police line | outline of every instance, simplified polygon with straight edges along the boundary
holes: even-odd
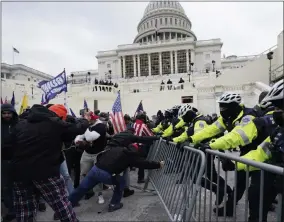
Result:
[[[143,190],[149,189],[152,185],[161,201],[171,221],[224,221],[228,220],[239,221],[284,221],[284,200],[283,196],[284,178],[284,168],[257,162],[242,158],[236,154],[222,153],[218,151],[208,150],[204,152],[190,146],[186,146],[182,149],[177,149],[176,144],[160,140],[152,146],[148,155],[148,160],[152,160],[156,161],[165,160],[165,167],[161,170],[150,170]],[[246,165],[245,170],[239,171],[235,168],[230,171],[223,171],[222,166],[227,160],[242,163]],[[270,212],[275,207],[275,212]],[[253,167],[254,171],[248,171]]]

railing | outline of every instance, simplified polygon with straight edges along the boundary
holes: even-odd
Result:
[[[144,188],[144,190],[148,189],[149,181],[156,191],[169,217],[170,221],[178,221],[182,220],[186,221],[190,221],[196,200],[200,187],[202,177],[205,167],[205,156],[203,152],[186,146],[183,151],[177,149],[175,143],[167,143],[161,139],[158,145],[152,147],[148,155],[148,160],[157,161],[165,161],[165,167],[161,170],[153,170],[149,172]],[[184,176],[178,181],[180,174]]]
[[[157,145],[152,147],[148,155],[148,160],[157,161],[166,161],[163,170],[150,170],[144,188],[146,191],[151,184],[157,193],[171,221],[247,221],[262,222],[266,221],[273,222],[275,221],[280,222],[284,221],[284,168],[269,164],[257,162],[240,157],[236,153],[232,154],[207,149],[205,152],[190,146],[178,146],[173,143],[161,139]],[[275,212],[268,212],[274,208]]]
[[[275,45],[273,46],[259,54],[255,55],[242,56],[238,56],[234,58],[223,58],[222,57],[221,62],[227,62],[246,59],[249,61],[254,61],[256,59],[261,57],[262,55],[267,54],[267,53],[272,51],[277,48],[277,45]]]

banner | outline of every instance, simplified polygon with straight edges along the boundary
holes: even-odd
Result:
[[[49,81],[44,80],[38,83],[38,87],[42,89],[44,93],[43,97],[45,97],[41,99],[47,103],[52,99],[62,92],[67,92],[67,81],[66,77],[65,68],[64,71]]]

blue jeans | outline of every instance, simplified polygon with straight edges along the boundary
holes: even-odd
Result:
[[[65,182],[65,184],[67,188],[68,194],[70,195],[74,190],[74,189],[73,185],[72,180],[69,174],[67,164],[65,159],[64,162],[63,161],[60,167],[60,173],[63,177]]]
[[[14,209],[13,198],[13,182],[11,176],[11,165],[10,161],[3,160],[2,162],[1,160],[1,191],[3,199],[4,205],[8,210],[8,214],[13,214],[15,213]]]
[[[77,204],[86,193],[91,189],[95,187],[99,183],[116,185],[115,187],[113,195],[110,203],[112,204],[116,204],[120,203],[125,185],[125,179],[122,175],[118,177],[119,186],[117,186],[114,182],[113,178],[111,174],[103,170],[102,170],[95,166],[92,167],[92,168],[84,178],[78,187],[70,194],[68,199],[72,204],[73,205]]]

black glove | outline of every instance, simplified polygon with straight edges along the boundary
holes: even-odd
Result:
[[[211,148],[208,143],[204,143],[206,144],[199,144],[199,150],[203,151],[204,153],[206,149],[211,149]]]
[[[182,143],[177,142],[179,143],[176,144],[176,147],[179,151],[182,147],[183,149]]]
[[[171,137],[165,137],[164,139],[166,140],[166,144],[169,145],[170,141],[171,143],[172,141]]]
[[[232,161],[227,159],[223,159],[222,162],[222,169],[225,171],[234,171],[235,169],[235,165]]]
[[[191,137],[188,137],[188,142],[191,143],[193,142]]]

